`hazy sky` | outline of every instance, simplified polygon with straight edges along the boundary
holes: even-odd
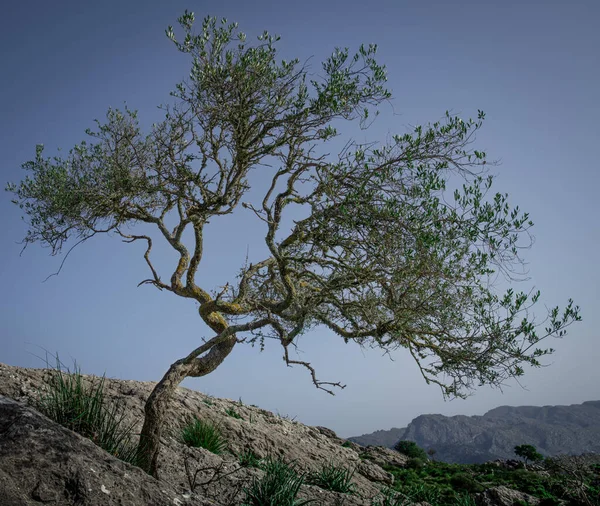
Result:
[[[377,350],[361,350],[322,328],[300,338],[301,357],[315,366],[320,379],[348,384],[333,397],[315,388],[306,369],[285,367],[280,344],[269,340],[265,351],[239,344],[216,372],[183,385],[216,396],[251,403],[311,425],[328,426],[344,437],[406,425],[420,413],[479,414],[499,405],[529,405],[568,404],[599,399],[600,270],[597,262],[600,234],[598,146],[600,42],[598,1],[368,1],[313,1],[99,1],[5,2],[0,17],[0,150],[2,154],[2,187],[25,176],[20,164],[34,157],[36,143],[44,143],[46,156],[67,151],[86,137],[83,131],[105,116],[108,107],[137,109],[144,132],[163,115],[155,106],[172,101],[168,94],[189,71],[190,59],[176,50],[163,31],[173,24],[186,8],[196,13],[198,30],[206,14],[238,22],[250,41],[265,30],[281,35],[280,58],[310,60],[314,73],[337,46],[349,46],[352,55],[361,43],[378,43],[377,61],[387,66],[393,106],[382,104],[380,117],[370,129],[355,136],[356,141],[385,141],[388,134],[403,134],[412,126],[439,120],[448,109],[466,119],[484,109],[487,118],[472,148],[487,151],[489,160],[501,159],[493,191],[509,192],[511,203],[530,213],[536,242],[524,255],[532,278],[514,287],[527,292],[533,285],[543,293],[534,313],[543,319],[546,307],[565,306],[570,296],[580,306],[583,322],[571,326],[566,339],[548,339],[541,344],[557,349],[541,369],[528,369],[520,384],[511,380],[503,391],[480,387],[471,398],[445,402],[437,385],[427,386],[410,354],[397,350],[390,359]],[[8,192],[0,200],[2,227],[0,253],[0,361],[14,366],[43,367],[38,346],[59,354],[68,366],[76,359],[84,372],[126,379],[158,381],[172,362],[184,356],[211,334],[198,316],[194,303],[149,286],[135,287],[150,275],[143,259],[144,244],[124,244],[116,237],[97,237],[72,250],[60,275],[43,280],[58,269],[64,256],[50,257],[49,250],[33,244],[19,257],[26,228]],[[242,211],[228,218],[212,220],[206,234],[205,255],[197,283],[212,290],[234,279],[249,250],[250,261],[262,259],[265,229],[250,211]],[[176,257],[166,246],[156,246],[155,262],[168,279]]]

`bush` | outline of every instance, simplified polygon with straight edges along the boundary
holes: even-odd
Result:
[[[407,463],[407,468],[412,469],[420,469],[424,467],[426,463],[426,461],[420,458],[410,458]]]
[[[404,440],[400,440],[395,444],[394,449],[400,453],[412,458],[417,458],[421,459],[425,461],[428,459],[427,454],[424,449],[418,446],[415,442],[411,441]]]
[[[450,483],[454,489],[462,490],[467,492],[474,493],[482,492],[485,488],[469,475],[465,473],[457,473],[450,478]]]

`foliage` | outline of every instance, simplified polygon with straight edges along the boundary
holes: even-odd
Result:
[[[439,504],[441,497],[441,492],[437,486],[425,483],[411,483],[402,486],[401,492],[410,498],[414,502],[427,502],[431,504]]]
[[[308,479],[308,483],[315,485],[326,490],[351,494],[355,492],[355,485],[351,481],[356,470],[351,471],[350,469],[336,468],[333,463],[330,463],[322,466],[321,470],[309,474]]]
[[[247,449],[239,455],[239,462],[242,467],[259,467],[261,460],[251,449]]]
[[[450,483],[454,489],[459,490],[465,491],[473,493],[481,492],[485,489],[482,485],[478,483],[469,475],[465,473],[457,473],[450,478]]]
[[[423,459],[418,457],[413,457],[409,459],[407,463],[407,468],[412,469],[419,469],[425,466],[427,462]]]
[[[280,460],[276,460],[269,456],[262,465],[266,475],[260,479],[254,478],[250,486],[244,489],[245,495],[245,499],[241,506],[301,506],[315,501],[309,500],[297,502],[296,497],[300,488],[304,481],[304,477],[298,475],[293,467]]]
[[[75,362],[75,369],[72,374],[67,367],[65,373],[57,354],[56,359],[56,365],[48,382],[48,389],[38,391],[38,397],[33,401],[36,409],[58,424],[89,439],[95,444],[117,458],[134,465],[138,463],[138,447],[132,440],[134,423],[125,425],[125,406],[119,407],[117,403],[107,403],[104,396],[104,375],[99,381],[92,379],[84,380],[80,370]]]
[[[371,501],[371,506],[406,506],[409,502],[405,496],[393,490],[388,487],[385,487],[378,496],[374,497]]]
[[[238,419],[243,420],[243,417],[236,412],[233,408],[229,408],[225,411],[228,416]]]
[[[219,427],[210,422],[204,421],[194,416],[182,429],[180,437],[183,443],[191,447],[204,448],[218,455],[223,453],[227,447],[227,443],[220,430]]]
[[[409,457],[426,461],[427,457],[425,450],[420,447],[413,441],[404,440],[400,440],[394,445],[394,449],[399,452]]]
[[[205,17],[199,34],[193,31],[195,15],[187,10],[178,20],[184,36],[178,39],[171,26],[165,31],[177,50],[191,57],[190,79],[177,83],[163,120],[153,125],[148,134],[142,134],[136,111],[108,109],[106,120],[85,131],[92,141],[78,144],[65,156],[45,157],[43,145],[36,145],[35,157],[21,165],[28,174],[19,182],[5,186],[27,219],[24,244],[41,243],[57,255],[67,243],[80,244],[99,234],[117,234],[125,243],[143,241],[150,277],[140,282],[194,301],[212,336],[172,365],[149,398],[139,444],[145,446],[143,468],[156,475],[161,431],[168,401],[176,385],[186,377],[201,377],[215,370],[240,342],[263,345],[266,337],[280,343],[286,364],[306,367],[315,386],[331,394],[345,384],[319,380],[311,363],[289,357],[298,337],[318,327],[329,329],[345,341],[390,351],[404,347],[416,362],[425,382],[438,384],[444,397],[466,397],[475,384],[500,387],[506,379],[522,376],[526,365],[542,367],[538,359],[555,351],[536,346],[544,338],[565,336],[567,327],[581,318],[571,298],[563,311],[554,306],[540,325],[529,310],[539,300],[540,291],[495,293],[493,276],[501,272],[509,281],[519,280],[524,263],[519,252],[532,244],[530,215],[508,205],[508,194],[496,193],[488,198],[494,177],[487,174],[486,153],[468,148],[486,116],[482,110],[468,122],[446,112],[444,119],[392,138],[385,144],[348,142],[336,158],[327,155],[339,121],[357,121],[365,129],[372,110],[390,98],[385,67],[375,61],[377,45],[361,46],[352,57],[348,48],[336,48],[324,64],[320,77],[310,80],[307,65],[299,65],[299,59],[277,61],[276,37],[265,32],[251,45],[235,23]],[[199,285],[196,275],[204,257],[205,225],[235,211],[253,213],[263,223],[267,254],[240,269],[237,282],[215,290]],[[146,225],[177,254],[176,264],[162,276],[152,263],[153,236],[130,232],[136,224]],[[258,204],[249,198],[248,191],[266,175],[273,179]],[[298,206],[309,215],[293,222],[291,230],[281,230],[292,206]]]
[[[520,457],[525,459],[526,464],[528,460],[534,462],[538,462],[544,460],[544,456],[537,452],[537,449],[532,445],[523,444],[521,445],[515,446],[514,450],[516,455]]]
[[[385,87],[386,69],[375,61],[376,45],[361,46],[352,58],[347,49],[337,48],[323,65],[323,78],[307,81],[308,71],[298,60],[277,62],[275,43],[280,39],[264,32],[252,46],[236,24],[205,17],[200,35],[193,34],[194,14],[187,11],[177,20],[185,33],[180,42],[170,26],[166,36],[192,60],[190,80],[177,84],[172,106],[166,106],[165,118],[142,136],[135,111],[110,109],[97,131],[86,130],[95,142],[76,145],[66,157],[44,158],[42,145],[37,145],[35,158],[22,165],[29,174],[18,184],[9,183],[6,188],[28,218],[29,229],[23,243],[45,243],[55,255],[71,237],[81,242],[101,233],[115,232],[127,242],[147,241],[145,259],[153,276],[143,282],[200,303],[202,319],[219,334],[189,355],[182,364],[194,364],[195,375],[207,368],[200,355],[215,346],[225,358],[224,341],[235,333],[249,332],[246,343],[273,337],[283,345],[285,362],[307,367],[318,389],[342,384],[318,381],[309,363],[289,359],[288,348],[294,339],[319,324],[329,328],[342,338],[387,349],[406,348],[416,361],[425,380],[440,385],[443,395],[463,397],[474,382],[499,386],[504,378],[523,375],[522,363],[540,367],[538,358],[554,351],[531,347],[547,336],[564,336],[567,325],[581,318],[571,300],[560,317],[558,307],[549,311],[545,335],[539,335],[528,310],[541,296],[509,291],[501,298],[490,290],[490,276],[498,270],[513,279],[515,265],[521,265],[519,238],[533,225],[527,213],[508,207],[508,195],[497,193],[486,201],[494,177],[484,177],[487,161],[485,152],[466,149],[486,116],[479,110],[476,121],[465,121],[446,112],[445,120],[394,138],[386,145],[349,143],[333,162],[314,152],[338,134],[332,122],[360,120],[365,128],[370,109],[392,96]],[[214,297],[195,283],[195,275],[202,259],[203,228],[212,218],[231,213],[241,203],[265,223],[269,256],[242,269],[238,287],[228,287]],[[167,283],[151,264],[152,237],[126,233],[125,226],[141,222],[154,226],[180,258]],[[250,171],[270,158],[279,166],[260,209],[242,199],[249,189]],[[279,241],[274,239],[290,203],[312,211]],[[451,197],[445,194],[449,173],[466,181]],[[216,312],[244,322],[233,329],[208,317]],[[193,228],[195,241],[191,252],[182,240],[184,230]],[[164,222],[174,212],[180,223],[171,231]],[[425,367],[420,363],[431,355],[439,360]],[[286,189],[276,195],[275,186],[284,181]],[[309,183],[310,190],[302,194],[299,183]],[[436,379],[440,375],[450,378],[448,383]]]

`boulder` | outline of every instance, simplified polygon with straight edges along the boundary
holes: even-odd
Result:
[[[0,395],[0,495],[3,506],[30,506],[44,504],[88,506],[119,506],[214,505],[218,503],[198,497],[193,499],[183,491],[158,481],[142,471],[111,456],[87,439],[60,426],[26,405]]]

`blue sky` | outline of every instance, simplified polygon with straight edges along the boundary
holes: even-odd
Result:
[[[565,306],[570,296],[580,306],[583,322],[573,325],[563,340],[550,338],[542,343],[557,352],[542,361],[550,367],[529,369],[519,383],[510,380],[503,391],[482,387],[466,400],[444,401],[438,386],[426,386],[413,359],[401,351],[392,353],[393,362],[379,351],[348,345],[323,328],[300,338],[301,357],[314,365],[321,379],[348,384],[334,397],[315,389],[305,368],[286,368],[280,345],[268,341],[266,351],[240,344],[215,372],[203,378],[186,380],[183,385],[216,396],[252,403],[309,424],[328,426],[344,437],[405,425],[421,413],[480,414],[496,406],[567,404],[599,399],[600,271],[597,260],[600,237],[598,189],[600,182],[597,158],[599,103],[600,36],[594,23],[600,16],[600,4],[594,1],[557,2],[405,1],[338,1],[268,2],[162,1],[46,2],[34,0],[5,6],[0,17],[0,137],[2,185],[22,179],[21,163],[33,158],[37,143],[44,143],[48,156],[67,151],[86,137],[83,131],[105,116],[108,107],[137,109],[143,129],[163,117],[156,106],[172,101],[168,94],[189,71],[189,57],[178,52],[163,31],[180,16],[186,8],[195,12],[198,25],[206,14],[237,21],[250,40],[265,30],[281,35],[280,58],[309,60],[315,73],[337,45],[355,50],[363,43],[378,43],[377,61],[387,66],[393,106],[383,104],[380,116],[368,131],[348,130],[357,141],[385,141],[388,134],[404,134],[411,126],[438,121],[447,109],[466,119],[484,109],[487,118],[473,148],[488,152],[488,159],[500,160],[493,190],[509,194],[511,203],[530,213],[536,243],[525,255],[531,280],[515,285],[516,290],[541,289],[542,296],[535,313],[543,318],[546,307]],[[54,257],[38,245],[31,245],[19,256],[26,226],[7,192],[0,200],[2,227],[0,254],[0,362],[27,367],[43,367],[38,346],[58,354],[70,366],[74,357],[86,373],[157,382],[172,362],[187,354],[209,335],[192,302],[148,286],[136,287],[148,274],[141,244],[125,244],[115,237],[96,237],[73,250],[59,275],[43,280],[58,269],[65,255]],[[207,228],[205,256],[197,282],[212,290],[234,279],[249,250],[250,261],[262,258],[264,231],[248,212],[236,214]],[[168,274],[176,257],[165,247],[157,248],[156,263]]]

